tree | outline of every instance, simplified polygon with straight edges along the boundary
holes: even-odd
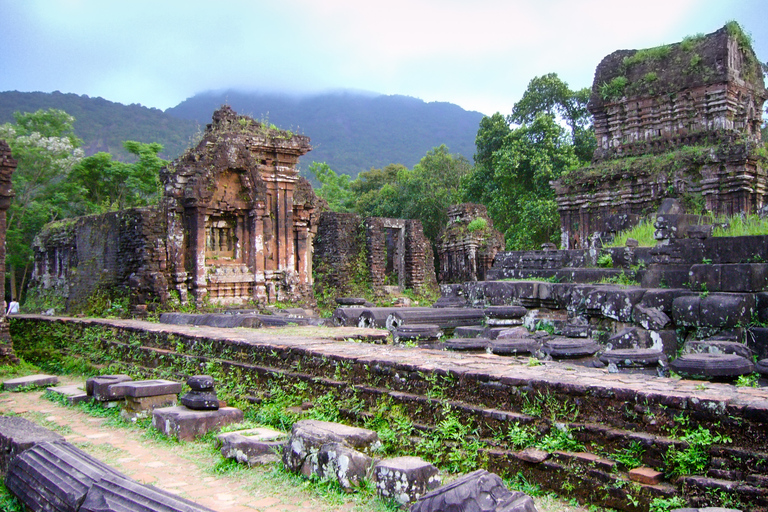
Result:
[[[381,169],[373,169],[362,173],[349,186],[356,193],[355,210],[362,215],[416,219],[421,220],[425,235],[434,243],[447,221],[447,208],[461,200],[461,182],[472,169],[470,162],[463,156],[450,153],[446,145],[441,145],[430,150],[411,171],[399,164],[393,164]]]
[[[14,113],[15,125],[8,123],[0,126],[0,137],[7,141],[18,164],[12,178],[15,195],[8,210],[7,227],[7,262],[11,283],[10,290],[13,298],[18,299],[32,262],[31,241],[45,223],[62,216],[69,208],[72,190],[66,183],[67,174],[82,157],[82,151],[78,148],[80,141],[74,135],[73,128],[74,118],[62,110],[48,109],[30,113]],[[20,272],[21,280],[17,288],[17,276]]]
[[[497,229],[504,232],[508,249],[519,250],[537,248],[542,242],[559,242],[559,219],[553,191],[548,183],[567,169],[579,163],[567,133],[550,115],[542,114],[534,118],[533,122],[510,131],[505,136],[498,119],[488,118],[487,122],[482,123],[477,135],[480,160],[474,171],[464,182],[464,196],[466,200],[482,203],[486,205]]]
[[[82,159],[72,170],[69,176],[69,182],[78,190],[77,210],[74,214],[84,214],[101,213],[157,203],[160,196],[159,170],[169,162],[158,157],[158,153],[164,149],[160,143],[147,144],[134,141],[126,141],[122,143],[126,150],[137,157],[136,163],[126,163],[113,160],[112,154],[102,152]]]
[[[514,105],[512,113],[509,117],[509,122],[517,124],[531,124],[540,114],[546,114],[556,119],[560,119],[569,126],[571,139],[577,156],[584,163],[589,162],[596,147],[596,143],[590,115],[587,106],[591,92],[587,87],[573,92],[566,82],[562,81],[555,72],[540,77],[536,77],[531,80],[521,100]]]
[[[348,175],[335,173],[326,162],[312,162],[308,169],[309,171],[322,186],[316,190],[318,195],[327,201],[330,210],[338,212],[348,212],[352,211],[354,199],[354,195],[350,188],[350,179]]]

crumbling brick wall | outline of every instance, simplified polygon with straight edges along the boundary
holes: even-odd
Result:
[[[46,225],[34,242],[35,265],[30,286],[62,298],[68,310],[82,309],[95,292],[129,295],[134,304],[168,299],[168,290],[163,272],[165,266],[162,242],[165,232],[160,211],[157,207],[147,207],[63,220]]]
[[[6,213],[13,195],[11,178],[17,166],[17,162],[13,159],[10,147],[5,140],[0,140],[0,295],[4,300],[5,306],[5,266],[6,246],[5,242],[6,236]],[[7,364],[19,362],[13,349],[4,309],[0,316],[0,364]]]
[[[493,224],[484,205],[472,203],[465,203],[452,206],[448,210],[448,224],[438,240],[439,274],[438,279],[441,284],[485,280],[487,272],[492,267],[495,255],[505,247],[503,234],[493,228]],[[469,231],[470,223],[476,219],[482,219],[484,226],[480,225],[475,230]]]
[[[623,215],[637,218],[655,212],[664,198],[679,198],[691,213],[731,214],[755,211],[765,205],[768,192],[765,159],[756,149],[762,146],[760,129],[766,92],[760,65],[752,50],[737,33],[738,26],[729,25],[709,35],[691,38],[676,44],[640,51],[620,50],[604,58],[597,68],[588,107],[593,117],[598,146],[590,166],[566,173],[554,184],[561,220],[562,248],[586,248],[594,234],[608,235],[605,224],[609,218]]]
[[[420,221],[416,220],[381,218],[368,218],[363,221],[359,215],[348,213],[324,212],[321,216],[315,245],[314,264],[317,279],[315,284],[317,291],[333,290],[340,296],[352,293],[359,293],[370,287],[375,294],[385,295],[388,285],[400,290],[408,288],[420,294],[436,287],[433,253],[429,241],[424,235]]]

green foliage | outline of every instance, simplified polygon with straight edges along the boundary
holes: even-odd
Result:
[[[605,284],[613,284],[623,286],[636,286],[639,284],[637,280],[624,272],[623,269],[620,274],[614,276],[604,277],[598,283]]]
[[[329,165],[323,162],[313,162],[309,167],[309,172],[321,185],[320,189],[314,189],[318,195],[327,201],[330,210],[340,212],[348,212],[352,211],[354,199],[354,194],[350,187],[350,179],[348,175],[342,174],[337,174],[331,169]]]
[[[538,431],[533,425],[522,425],[519,423],[514,423],[509,429],[504,439],[506,441],[515,449],[524,449],[535,445],[538,438]]]
[[[574,438],[571,430],[564,427],[560,429],[556,426],[550,429],[549,433],[542,438],[536,443],[536,447],[542,450],[550,452],[559,451],[584,451],[586,447]]]
[[[538,248],[544,242],[559,242],[560,234],[559,217],[553,191],[548,182],[559,177],[564,170],[578,163],[573,147],[563,128],[557,124],[552,116],[542,113],[532,123],[510,131],[504,136],[498,118],[492,118],[481,126],[478,136],[478,147],[488,148],[484,153],[476,155],[477,164],[474,172],[464,181],[465,199],[486,205],[496,228],[505,234],[507,249],[518,250]],[[490,155],[486,151],[498,146]]]
[[[623,69],[626,69],[632,66],[650,61],[659,61],[669,56],[672,49],[672,45],[663,45],[657,47],[639,50],[629,56],[624,58],[622,62]]]
[[[622,97],[629,82],[625,76],[616,76],[609,82],[601,84],[600,89],[600,95],[603,100],[607,100],[616,99]]]
[[[572,91],[566,82],[562,81],[555,72],[531,79],[522,98],[514,106],[508,122],[518,124],[532,124],[538,115],[545,114],[564,121],[570,128],[570,137],[576,155],[581,162],[589,162],[596,147],[591,116],[587,109],[587,105],[591,91],[588,87],[577,91]]]
[[[72,168],[82,157],[82,150],[78,149],[80,142],[73,134],[74,118],[62,110],[48,109],[30,113],[14,113],[16,124],[8,123],[0,126],[0,138],[7,141],[17,162],[17,168],[11,177],[15,195],[7,212],[7,246],[6,263],[9,269],[12,296],[18,299],[24,282],[16,283],[16,278],[27,276],[33,259],[32,240],[45,223],[68,215],[73,191],[67,184],[66,178]]]
[[[719,237],[747,236],[762,235],[768,235],[768,219],[763,218],[756,214],[743,214],[730,217],[724,216],[715,218],[714,222],[713,237]]]
[[[655,246],[657,241],[654,236],[655,226],[654,228],[655,216],[640,221],[637,225],[627,230],[617,233],[611,243],[605,245],[605,247],[622,247],[626,246],[627,239],[631,238],[637,240],[640,247],[650,247]]]
[[[472,232],[485,230],[488,226],[488,222],[483,217],[478,217],[469,222],[467,226],[467,231]]]
[[[439,463],[449,472],[460,473],[468,473],[478,468],[483,460],[480,451],[483,445],[480,440],[476,431],[469,426],[461,422],[448,404],[444,403],[442,413],[442,418],[437,424],[435,430],[424,436],[416,448],[418,454]]]
[[[0,510],[7,512],[23,512],[24,508],[23,504],[9,491],[3,482],[0,482]]]
[[[760,376],[759,373],[752,373],[747,375],[742,375],[738,377],[735,383],[736,387],[749,387],[756,388],[760,387],[758,380]]]
[[[630,470],[642,466],[642,457],[645,450],[639,441],[631,441],[629,445],[615,452],[611,456],[611,458],[623,465],[626,469]]]
[[[657,497],[652,500],[650,504],[649,512],[669,512],[672,510],[685,507],[686,503],[684,499],[678,496],[674,496],[669,498],[665,498]]]
[[[697,33],[699,34],[691,35],[687,36],[681,41],[680,46],[682,50],[687,52],[691,51],[695,48],[697,44],[703,41],[705,37],[705,35],[701,33]]]
[[[85,214],[102,213],[158,203],[161,194],[159,170],[169,163],[158,156],[164,147],[157,143],[146,144],[134,141],[125,141],[123,145],[126,151],[137,158],[136,163],[126,163],[114,160],[111,154],[101,152],[81,160],[72,170],[68,179],[78,192],[77,214]]]
[[[664,458],[667,472],[670,476],[691,475],[704,474],[709,463],[710,456],[709,451],[712,444],[724,444],[732,442],[729,437],[719,434],[714,434],[700,425],[695,429],[690,428],[686,419],[679,417],[674,419],[681,425],[673,430],[673,436],[680,434],[678,438],[687,443],[687,447],[683,449],[678,449],[673,446],[669,448]]]
[[[602,253],[598,258],[596,262],[597,266],[603,268],[613,268],[613,261],[611,253]]]

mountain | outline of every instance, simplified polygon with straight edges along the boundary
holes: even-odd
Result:
[[[411,97],[352,92],[327,93],[301,97],[276,94],[230,91],[210,92],[198,94],[167,110],[168,114],[182,119],[193,120],[203,125],[210,122],[212,112],[224,104],[230,105],[237,113],[250,115],[259,120],[267,120],[281,128],[293,130],[310,137],[313,150],[301,159],[301,168],[306,169],[312,161],[326,162],[334,171],[356,177],[359,172],[375,167],[380,168],[392,163],[399,163],[411,168],[433,147],[445,144],[452,153],[462,154],[471,161],[475,150],[475,138],[483,113],[466,111],[454,104],[438,102],[428,103]]]
[[[158,109],[147,108],[137,104],[125,105],[109,101],[99,97],[93,98],[86,95],[67,94],[56,91],[52,93],[7,91],[0,93],[0,124],[14,121],[13,112],[32,112],[42,109],[55,108],[63,110],[75,117],[74,129],[77,136],[83,140],[86,156],[101,151],[112,153],[117,159],[125,161],[135,159],[121,147],[124,140],[134,140],[145,143],[158,142],[164,146],[164,150],[161,154],[162,158],[171,159],[177,157],[189,146],[198,129],[197,122],[168,115]]]
[[[454,104],[438,102],[428,103],[412,97],[353,92],[328,93],[302,97],[274,94],[229,91],[198,94],[165,111],[135,104],[127,105],[76,94],[7,91],[0,93],[0,123],[13,122],[13,112],[33,112],[39,109],[56,108],[64,110],[75,117],[75,132],[84,142],[84,148],[87,156],[99,151],[108,151],[121,160],[131,160],[132,156],[122,149],[122,141],[160,142],[165,148],[161,156],[168,159],[175,158],[191,145],[196,133],[211,121],[212,113],[223,104],[228,104],[236,111],[310,137],[313,150],[300,160],[300,167],[306,170],[312,161],[326,162],[334,171],[356,177],[359,172],[375,167],[380,168],[392,163],[399,163],[411,168],[432,148],[444,144],[454,153],[462,154],[471,161],[475,150],[475,137],[483,114],[464,110]]]

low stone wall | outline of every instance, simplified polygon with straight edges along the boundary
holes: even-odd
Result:
[[[754,511],[768,511],[768,469],[765,448],[768,436],[768,389],[738,388],[730,385],[621,374],[551,362],[531,367],[524,359],[477,354],[467,355],[405,347],[385,347],[316,337],[275,335],[261,330],[232,330],[164,325],[124,320],[66,319],[19,316],[11,324],[17,351],[28,360],[63,353],[96,364],[112,363],[108,371],[181,378],[199,372],[201,363],[218,378],[238,383],[241,396],[262,396],[276,386],[290,391],[298,384],[316,397],[333,394],[347,420],[362,423],[373,414],[397,409],[415,425],[414,435],[436,430],[447,412],[475,431],[483,446],[478,459],[487,469],[512,477],[520,473],[529,481],[557,493],[568,487],[570,497],[623,510],[647,509],[652,499],[684,495],[689,505],[711,504],[711,494],[724,490]],[[639,442],[643,465],[666,471],[670,453],[688,448],[680,435],[699,427],[731,438],[731,443],[706,446],[705,467],[700,474],[669,478],[654,486],[629,482],[625,468],[606,457]],[[518,427],[531,427],[538,438],[564,428],[586,448],[585,454],[555,451],[536,461],[514,446],[505,434]]]

